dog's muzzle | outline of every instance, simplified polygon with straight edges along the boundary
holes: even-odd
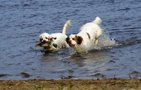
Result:
[[[67,43],[70,45],[68,46],[75,47],[74,43],[73,45],[71,41],[72,40],[67,40],[69,41]]]

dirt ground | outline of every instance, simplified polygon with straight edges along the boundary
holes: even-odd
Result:
[[[0,90],[141,90],[141,79],[119,79],[113,78],[115,79],[111,79],[99,80],[100,79],[94,80],[35,80],[37,79],[31,80],[14,80],[4,81],[0,81]]]

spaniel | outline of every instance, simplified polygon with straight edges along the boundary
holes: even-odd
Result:
[[[79,53],[83,52],[86,52],[90,50],[94,49],[95,46],[99,44],[98,43],[99,38],[102,34],[104,30],[102,29],[101,29],[100,25],[102,21],[99,17],[96,17],[94,21],[92,22],[87,23],[80,28],[80,32],[77,34],[72,34],[68,37],[66,39],[67,43],[73,48],[75,48],[73,49],[77,51],[75,52],[81,52]]]
[[[39,36],[40,42],[41,43],[35,46],[37,46],[41,45],[39,46],[44,47],[44,49],[49,50],[57,50],[63,47],[69,47],[69,46],[66,41],[67,35],[66,34],[67,30],[69,27],[71,23],[71,20],[68,20],[64,25],[62,32],[63,33],[53,33],[51,34],[47,33],[43,33]]]

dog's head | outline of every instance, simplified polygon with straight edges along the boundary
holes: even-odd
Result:
[[[49,33],[44,33],[39,36],[40,42],[45,42],[50,41],[51,42],[57,38],[55,37],[53,37],[48,34]]]
[[[54,43],[54,40],[58,39],[56,37],[52,37],[50,34],[47,33],[44,33],[39,36],[39,38],[41,43],[37,44],[37,47],[38,45],[45,48],[43,49],[52,50],[57,48],[57,44]],[[41,44],[41,45],[40,45]]]
[[[66,42],[72,47],[76,47],[82,43],[83,39],[81,36],[76,36],[78,35],[71,34],[70,36],[66,38]]]

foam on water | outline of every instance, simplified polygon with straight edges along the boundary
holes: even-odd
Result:
[[[118,44],[115,40],[114,38],[109,38],[111,37],[107,34],[103,33],[103,34],[99,39],[99,41],[98,46],[95,46],[94,49],[100,49],[111,48],[117,46]]]

